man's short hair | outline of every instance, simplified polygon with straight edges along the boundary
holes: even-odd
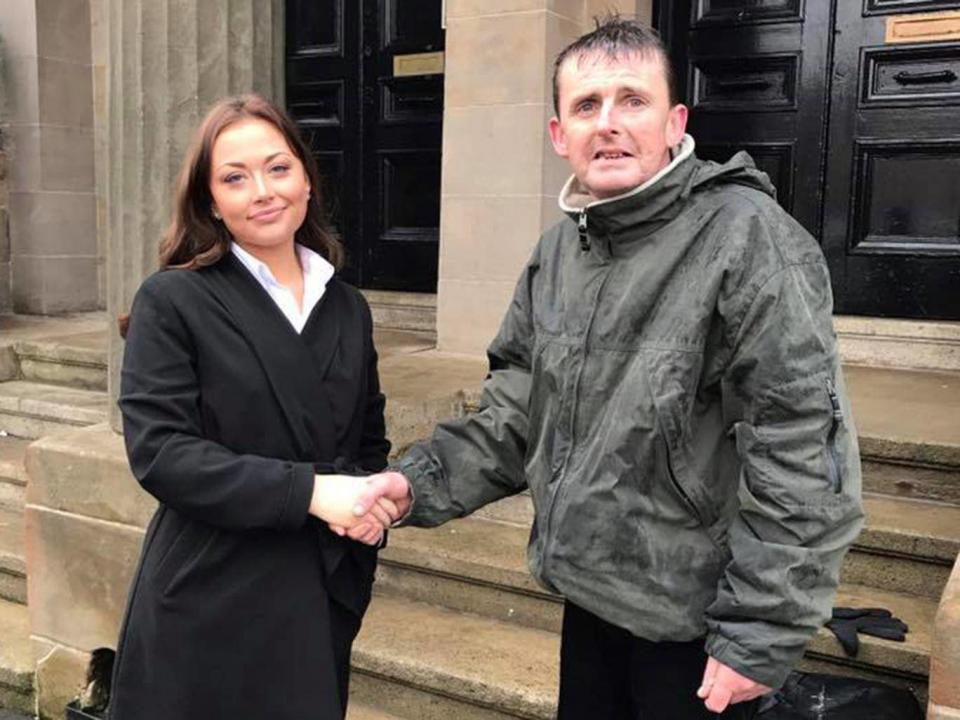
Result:
[[[611,59],[617,59],[627,54],[653,55],[661,59],[668,88],[671,104],[678,104],[676,81],[669,54],[658,33],[646,24],[624,19],[614,13],[601,18],[595,16],[596,29],[580,37],[561,51],[555,60],[552,79],[554,110],[559,118],[559,75],[562,65],[568,58],[600,53]]]

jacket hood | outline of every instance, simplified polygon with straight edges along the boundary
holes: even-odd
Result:
[[[698,159],[695,154],[695,142],[692,136],[686,134],[681,143],[673,152],[674,157],[670,164],[645,183],[621,195],[593,201],[574,176],[570,177],[559,195],[559,206],[576,223],[585,215],[589,232],[615,235],[627,229],[633,234],[647,235],[679,215],[683,205],[681,201],[693,192],[715,184],[734,184],[746,186],[775,197],[775,190],[767,175],[758,169],[750,156],[742,150],[723,164]]]

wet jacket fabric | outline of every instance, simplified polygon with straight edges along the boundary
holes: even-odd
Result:
[[[378,550],[338,537],[308,512],[316,472],[377,471],[385,466],[388,449],[369,309],[360,292],[333,278],[299,335],[270,296],[231,252],[215,265],[198,271],[167,270],[147,278],[134,299],[124,355],[119,401],[131,470],[140,484],[160,502],[147,530],[120,636],[109,716],[112,720],[228,720],[248,718],[340,720],[345,714],[350,647],[370,597]]]
[[[543,585],[600,617],[648,640],[688,640],[706,635],[707,653],[747,676],[772,687],[780,686],[812,634],[829,616],[842,558],[861,525],[859,455],[832,328],[830,281],[823,256],[815,240],[775,203],[771,183],[742,152],[723,165],[696,159],[688,137],[684,154],[651,186],[579,209],[569,185],[561,201],[571,215],[543,235],[520,279],[499,332],[489,348],[490,369],[478,413],[440,425],[430,440],[414,447],[397,465],[412,483],[416,500],[407,523],[433,526],[529,486],[536,510],[527,553],[531,572]]]

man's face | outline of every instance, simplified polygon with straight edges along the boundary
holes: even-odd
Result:
[[[622,194],[644,183],[670,162],[670,149],[681,142],[686,128],[687,108],[682,105],[671,105],[668,86],[661,58],[655,55],[634,53],[612,58],[601,52],[569,57],[560,68],[558,79],[559,99],[559,117],[550,119],[549,130],[556,153],[568,160],[580,185],[596,200]]]

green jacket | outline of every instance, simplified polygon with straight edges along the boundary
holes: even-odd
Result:
[[[569,186],[562,200],[571,217],[544,233],[521,277],[500,330],[489,349],[490,369],[478,413],[439,425],[430,440],[412,448],[397,466],[412,482],[416,502],[407,523],[431,527],[530,486],[536,512],[527,553],[532,574],[545,586],[608,621],[646,639],[684,641],[707,634],[706,652],[741,673],[771,687],[779,687],[818,627],[829,617],[842,559],[861,527],[860,470],[856,434],[844,388],[833,329],[830,281],[823,255],[815,240],[774,201],[772,185],[743,152],[724,165],[697,160],[688,137],[685,152],[653,186],[576,210]]]

